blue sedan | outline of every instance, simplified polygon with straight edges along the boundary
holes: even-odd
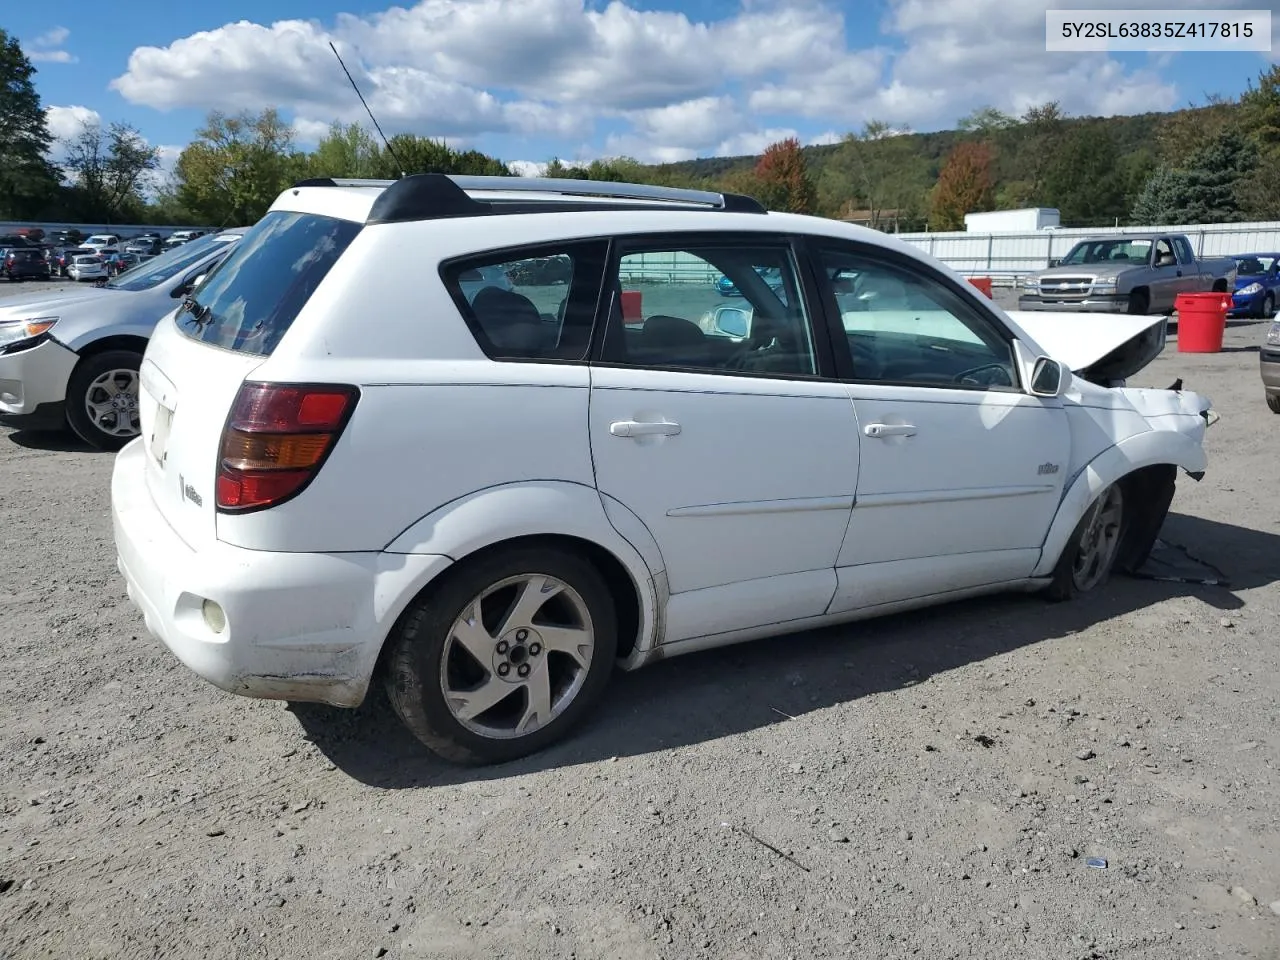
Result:
[[[1233,304],[1228,315],[1234,317],[1271,318],[1275,314],[1277,301],[1280,297],[1280,253],[1254,253],[1235,256],[1237,271],[1236,288],[1233,295]]]

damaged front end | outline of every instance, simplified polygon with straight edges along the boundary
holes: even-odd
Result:
[[[1044,352],[1068,365],[1076,378],[1080,404],[1107,422],[1107,433],[1115,443],[1136,431],[1153,430],[1177,433],[1200,446],[1207,428],[1220,419],[1208,396],[1185,390],[1181,378],[1165,389],[1127,387],[1128,379],[1148,367],[1167,346],[1168,315],[1137,316],[1122,314],[1063,315],[1016,311],[1008,314]],[[1203,470],[1187,470],[1188,475],[1199,481],[1204,475]],[[1142,419],[1136,423],[1125,423],[1135,413]]]

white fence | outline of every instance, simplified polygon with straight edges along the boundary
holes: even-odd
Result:
[[[1022,233],[980,233],[954,232],[898,234],[897,238],[919,247],[960,273],[1007,279],[1048,267],[1049,260],[1063,257],[1075,243],[1084,238],[1132,234],[1169,233],[1187,235],[1198,256],[1223,257],[1244,253],[1280,251],[1280,222],[1252,222],[1248,223],[1182,225],[1151,227],[1071,228]]]

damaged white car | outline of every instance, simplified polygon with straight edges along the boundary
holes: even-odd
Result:
[[[287,192],[151,338],[141,370],[141,435],[116,457],[111,504],[121,572],[151,631],[200,676],[235,694],[358,706],[376,679],[414,735],[457,762],[507,761],[557,741],[600,699],[616,665],[629,670],[675,654],[1003,590],[1041,591],[1057,600],[1097,589],[1114,569],[1134,569],[1151,548],[1171,501],[1177,470],[1201,478],[1210,401],[1189,391],[1128,389],[1123,383],[1164,348],[1164,317],[1008,315],[941,263],[887,235],[829,220],[767,212],[746,197],[621,184],[425,175],[388,182],[308,180]],[[723,276],[743,295],[729,307],[716,289]]]

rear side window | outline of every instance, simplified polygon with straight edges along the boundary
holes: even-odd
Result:
[[[231,253],[213,270],[186,301],[175,319],[182,331],[191,338],[220,348],[265,356],[274,350],[306,302],[363,226],[359,223],[315,215],[278,211],[267,214],[237,242]]]
[[[441,269],[442,278],[482,350],[492,359],[583,361],[588,353],[607,251],[606,241],[571,241],[544,247],[502,251],[444,263]]]

